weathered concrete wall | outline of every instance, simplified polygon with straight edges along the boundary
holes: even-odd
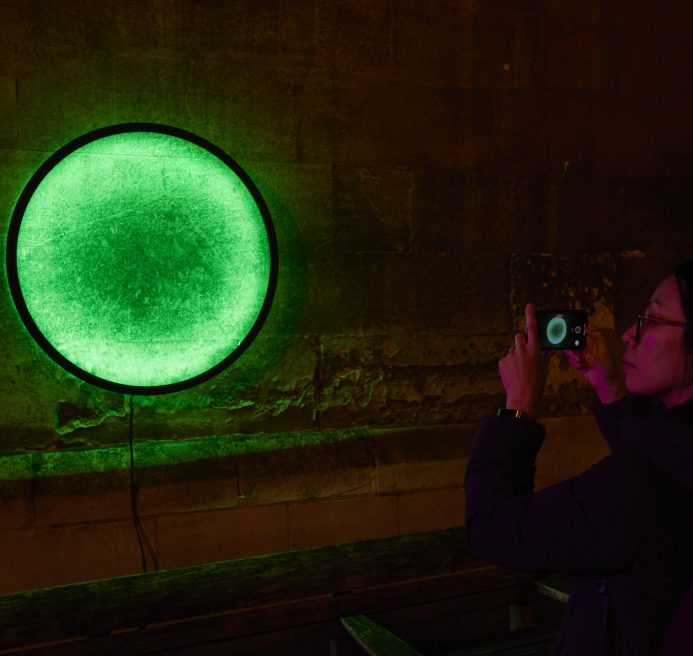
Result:
[[[503,399],[495,368],[525,300],[578,303],[596,311],[600,325],[623,330],[670,262],[689,251],[691,104],[687,2],[674,2],[665,13],[621,2],[449,2],[331,0],[195,2],[183,0],[118,1],[65,0],[48,3],[20,0],[0,3],[0,220],[4,232],[15,201],[32,172],[53,150],[90,129],[118,122],[151,121],[177,125],[219,144],[250,172],[268,201],[279,235],[282,263],[277,301],[257,343],[225,373],[191,391],[134,401],[138,438],[190,437],[218,433],[295,430],[334,427],[475,421]],[[20,324],[5,284],[1,291],[0,423],[3,450],[38,449],[123,442],[127,424],[124,399],[75,380],[45,357]],[[556,360],[549,389],[548,413],[585,412],[590,396],[573,375]]]

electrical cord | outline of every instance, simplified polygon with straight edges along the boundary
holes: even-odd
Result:
[[[129,394],[129,433],[130,469],[130,491],[132,518],[139,546],[143,572],[147,573],[147,561],[145,551],[145,545],[147,549],[155,570],[159,569],[158,558],[150,542],[142,525],[138,510],[138,502],[139,484],[135,479],[134,450],[134,429],[133,396]]]

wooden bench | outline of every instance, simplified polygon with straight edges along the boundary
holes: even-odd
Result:
[[[463,527],[439,531],[273,554],[17,593],[0,596],[0,653],[61,655],[106,654],[215,654],[291,656],[356,656],[364,653],[339,620],[363,615],[423,654],[441,654],[470,648],[492,638],[556,632],[557,621],[541,627],[537,621],[540,598],[536,577],[511,572],[473,558],[467,549]]]
[[[424,656],[400,638],[365,615],[342,618],[340,622],[369,656]],[[524,656],[540,655],[544,656],[549,654],[555,640],[555,630],[524,632],[520,630],[513,636],[475,646],[469,649],[451,652],[445,656],[479,656],[483,654],[496,655],[506,654],[508,656],[520,653]],[[567,604],[571,582],[570,577],[555,575],[536,582],[537,591],[561,604]]]

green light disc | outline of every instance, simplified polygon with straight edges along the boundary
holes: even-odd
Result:
[[[554,345],[560,344],[565,338],[567,334],[567,325],[565,319],[559,316],[555,316],[548,323],[546,332],[549,342]]]
[[[268,311],[276,282],[276,242],[267,207],[250,179],[230,157],[208,142],[181,130],[150,124],[130,124],[97,130],[63,147],[38,170],[21,196],[11,222],[7,257],[8,277],[16,305],[24,323],[47,353],[72,373],[103,387],[136,394],[175,391],[209,378],[239,356],[258,331]]]

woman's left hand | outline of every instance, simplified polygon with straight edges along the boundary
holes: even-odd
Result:
[[[536,417],[538,413],[545,385],[547,373],[547,364],[540,347],[536,320],[535,305],[527,304],[525,311],[527,331],[527,336],[521,333],[517,333],[513,344],[510,348],[507,355],[499,361],[499,372],[507,394],[506,408],[520,409],[529,414]]]

